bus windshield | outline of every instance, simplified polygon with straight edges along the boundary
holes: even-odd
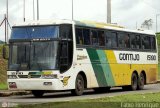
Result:
[[[31,70],[56,70],[61,68],[66,69],[68,68],[72,61],[73,50],[72,37],[72,25],[66,24],[62,25],[50,25],[30,26],[23,26],[13,27],[10,40],[10,44],[9,49],[10,49],[9,56],[10,54],[9,61],[9,69],[10,71]],[[59,55],[58,57],[56,56]]]
[[[19,71],[20,70],[45,70],[56,69],[57,67],[57,57],[58,43],[60,42],[56,41],[50,41],[46,42],[35,42],[29,43],[31,42],[19,43],[14,43],[14,44],[10,46],[10,57],[9,70],[15,70]]]

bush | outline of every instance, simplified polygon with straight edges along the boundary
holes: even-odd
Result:
[[[3,45],[0,45],[0,84],[6,84],[7,80],[7,64],[8,64],[7,60],[4,60],[3,57],[2,53],[3,51]]]

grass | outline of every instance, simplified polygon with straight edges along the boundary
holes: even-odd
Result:
[[[0,90],[7,90],[8,89],[8,85],[6,83],[2,83],[1,85],[0,83]]]
[[[158,64],[158,78],[160,81],[160,64]]]
[[[158,46],[160,46],[160,33],[155,34],[157,35],[157,38]]]
[[[160,93],[148,93],[146,94],[135,94],[137,95],[133,94],[125,95],[110,97],[108,97],[96,99],[82,100],[78,101],[62,102],[45,103],[41,104],[25,105],[20,105],[16,107],[18,108],[45,108],[43,107],[48,108],[65,108],[63,107],[68,108],[90,108],[88,107],[95,108],[120,108],[122,104],[127,103],[154,103],[152,104],[160,102]]]
[[[158,52],[158,63],[159,61],[158,70],[158,79],[160,79],[160,33],[157,33],[157,37],[158,47],[159,47],[158,50],[159,54]]]

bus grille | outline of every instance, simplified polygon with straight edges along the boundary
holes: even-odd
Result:
[[[42,76],[40,75],[18,75],[19,78],[40,78]]]

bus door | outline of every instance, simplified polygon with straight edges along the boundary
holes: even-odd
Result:
[[[59,52],[59,56],[60,54],[59,58],[60,62],[59,60],[60,73],[61,71],[62,73],[68,70],[72,64],[73,54],[73,42],[72,38],[73,40],[72,35],[72,26],[67,24],[65,25],[61,25],[60,30],[60,37]]]

